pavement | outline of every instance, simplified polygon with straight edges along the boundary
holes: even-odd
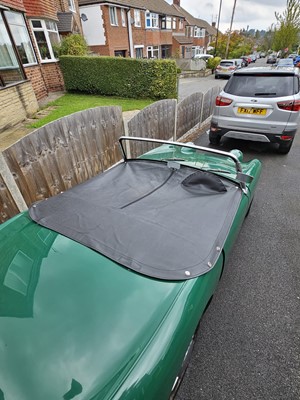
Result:
[[[39,111],[35,114],[34,118],[29,118],[10,128],[0,133],[0,151],[2,151],[13,144],[20,139],[30,133],[35,129],[28,126],[37,119],[42,118],[51,112],[53,108],[47,105],[53,101],[65,94],[61,91],[59,92],[55,92],[51,93],[45,98],[38,102],[39,106]]]

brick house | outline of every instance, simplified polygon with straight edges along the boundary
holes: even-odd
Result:
[[[63,77],[52,47],[59,42],[62,35],[75,32],[81,33],[81,24],[77,0],[0,0],[0,126],[0,132],[15,124],[36,112],[38,108],[38,101],[47,96],[49,92],[63,90],[64,86]]]
[[[182,8],[180,4],[180,0],[173,0],[172,6],[183,16],[186,22],[185,27],[185,37],[190,39],[192,42],[192,48],[191,55],[192,57],[198,54],[206,53],[210,43],[215,39],[217,33],[217,29],[204,20],[194,17],[183,8]]]
[[[174,40],[174,35],[185,37],[185,23],[183,15],[164,0],[113,0],[109,2],[98,0],[79,0],[79,4],[82,21],[83,32],[89,46],[92,51],[97,54],[109,56],[118,56],[136,58],[167,58],[175,55],[176,51],[182,54],[181,47],[193,42],[189,39],[185,42]]]

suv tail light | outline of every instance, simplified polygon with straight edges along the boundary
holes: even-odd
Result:
[[[235,70],[237,68],[235,66],[231,66],[230,65],[229,70]]]
[[[294,100],[296,101],[291,100],[293,101],[286,101],[278,102],[277,104],[278,108],[282,109],[282,110],[298,112],[300,111],[300,100]]]
[[[216,98],[216,106],[229,106],[232,102],[232,100],[218,95]]]

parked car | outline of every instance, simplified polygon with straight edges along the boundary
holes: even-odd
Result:
[[[218,66],[216,67],[215,72],[215,79],[224,78],[229,78],[234,71],[238,68],[238,65],[235,59],[223,59],[225,60],[221,60]]]
[[[1,392],[3,399],[34,400],[72,399],[81,400],[102,399],[121,399],[166,400],[174,396],[184,372],[199,322],[213,295],[238,231],[249,210],[262,167],[258,160],[242,162],[242,153],[237,150],[228,153],[195,145],[156,140],[122,137],[120,141],[124,157],[123,161],[107,171],[63,193],[32,205],[27,211],[0,225],[0,300],[0,360]]]
[[[273,54],[271,54],[268,56],[267,57],[266,63],[269,64],[276,64],[277,60],[277,55]]]
[[[213,55],[207,54],[195,54],[193,57],[193,59],[202,59],[206,61],[210,58],[213,58]]]
[[[235,60],[237,65],[237,69],[246,67],[247,65],[247,64],[244,59],[240,58],[236,59],[233,60]]]
[[[239,58],[243,59],[247,67],[251,62],[253,60],[247,56],[242,56]]]
[[[299,55],[296,53],[292,53],[288,55],[288,58],[290,58],[294,60],[295,60],[295,58]]]
[[[209,135],[209,139],[212,144],[219,144],[222,137],[227,137],[262,142],[271,142],[279,144],[278,151],[284,154],[288,153],[292,145],[299,123],[300,99],[299,72],[298,68],[283,68],[262,67],[236,70],[217,98],[212,117]]]
[[[254,54],[250,54],[249,57],[250,58],[252,63],[255,63],[257,58],[258,57]]]
[[[282,58],[284,59],[279,59],[276,65],[278,67],[294,67],[294,64],[292,59],[290,58]]]
[[[296,56],[296,58],[294,60],[294,66],[300,66],[298,65],[300,62],[300,56]]]
[[[260,54],[260,58],[265,58],[266,57],[266,53],[265,52],[261,52]]]

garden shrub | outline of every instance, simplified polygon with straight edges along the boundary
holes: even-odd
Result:
[[[55,52],[56,52],[58,56],[67,55],[79,56],[83,56],[87,55],[88,47],[86,42],[83,36],[79,34],[71,34],[63,38],[60,44],[55,46]]]
[[[177,98],[177,69],[176,62],[172,60],[150,60],[100,56],[94,57],[85,57],[63,56],[60,59],[61,68],[64,76],[65,86],[68,91],[78,91],[88,93],[131,98],[145,98],[158,99]]]
[[[221,60],[221,58],[219,57],[215,57],[213,58],[209,58],[207,62],[207,68],[214,70],[215,70],[215,69],[219,64]]]

